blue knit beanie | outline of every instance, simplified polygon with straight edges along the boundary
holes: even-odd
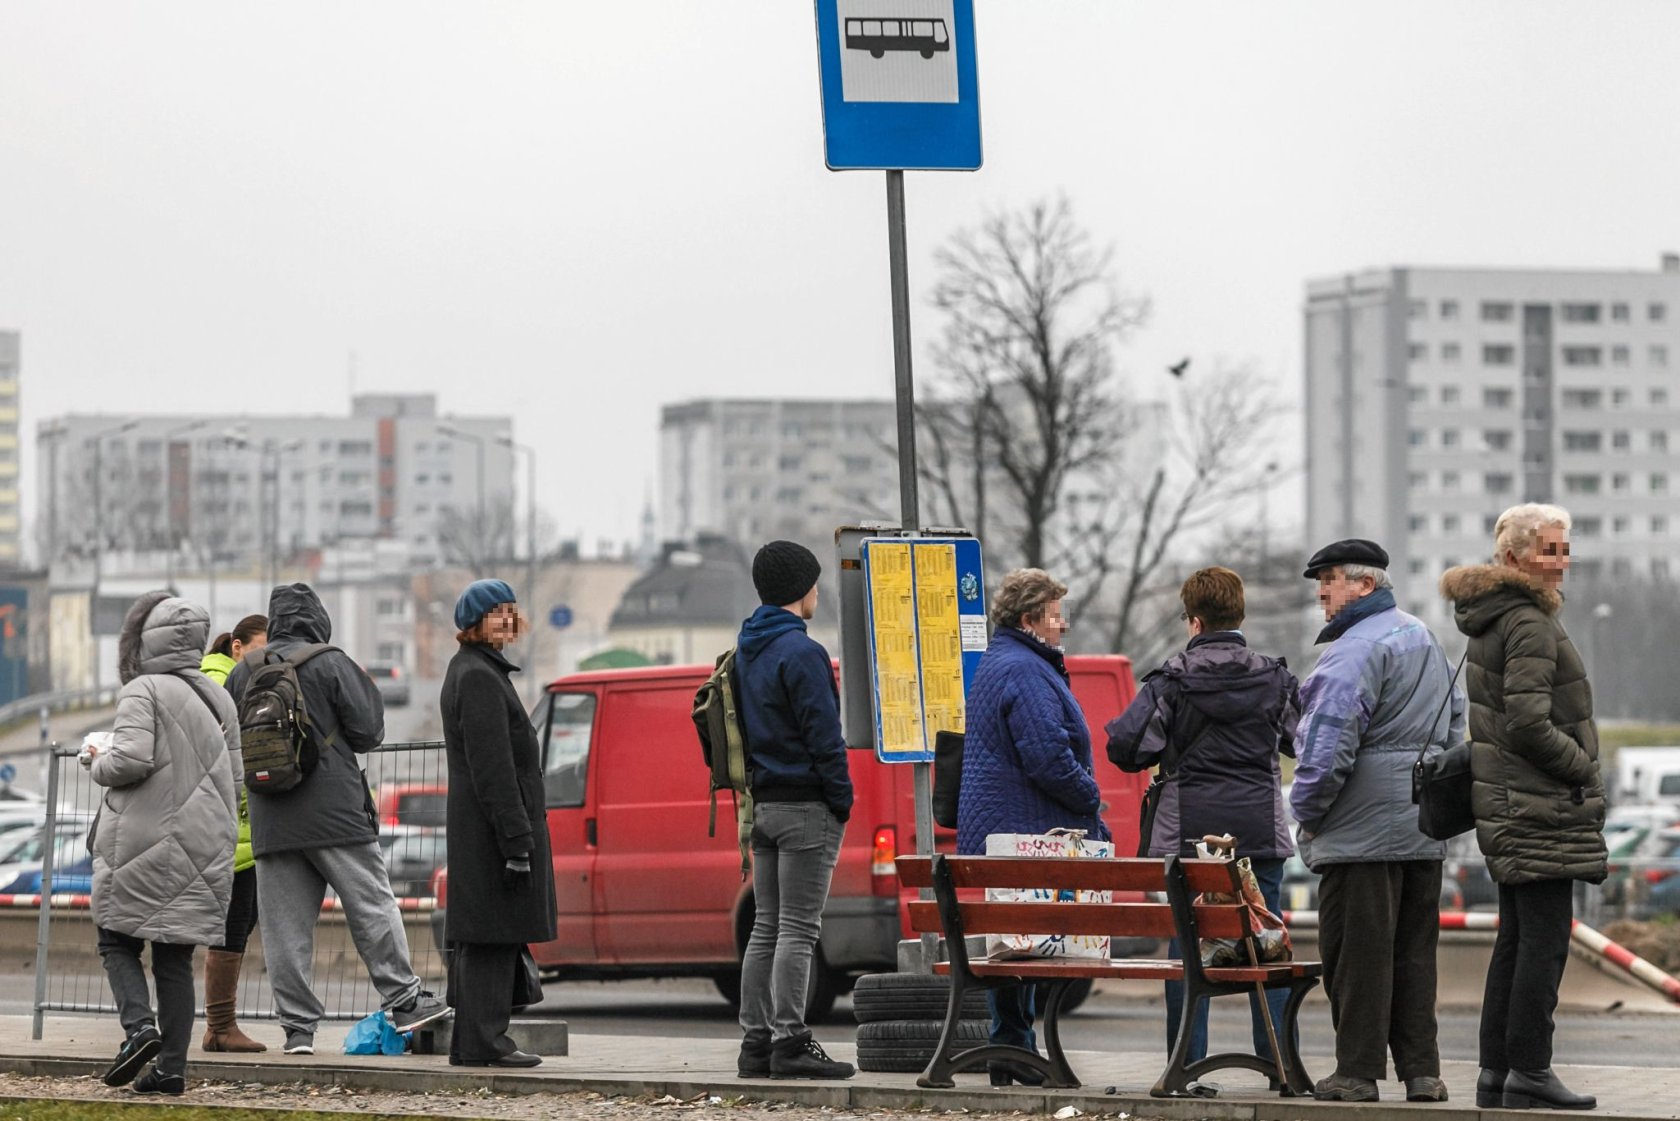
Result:
[[[486,614],[499,605],[518,602],[514,592],[506,582],[494,579],[477,580],[467,587],[458,600],[453,614],[458,630],[466,631],[478,624]]]

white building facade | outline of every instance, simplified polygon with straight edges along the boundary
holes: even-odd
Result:
[[[1575,578],[1672,579],[1680,527],[1674,496],[1680,473],[1680,255],[1665,254],[1657,271],[1388,268],[1311,281],[1307,286],[1305,317],[1306,508],[1309,546],[1351,536],[1370,537],[1387,547],[1400,604],[1437,624],[1447,617],[1435,585],[1444,568],[1490,558],[1494,520],[1509,505],[1527,501],[1557,502],[1572,512]]]

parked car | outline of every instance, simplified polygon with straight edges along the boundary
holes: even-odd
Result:
[[[381,829],[399,828],[444,829],[447,823],[447,785],[443,783],[422,783],[393,782],[380,784],[375,791],[376,812]]]
[[[10,884],[23,872],[39,872],[43,865],[46,848],[46,830],[44,825],[26,833],[19,831],[12,835],[14,842],[0,848],[0,884]],[[55,868],[67,868],[88,856],[86,840],[93,819],[87,815],[58,817],[54,831],[53,856]]]
[[[1607,834],[1608,859],[1607,876],[1601,888],[1601,902],[1613,916],[1640,920],[1680,913],[1680,826],[1652,825],[1633,825]]]
[[[400,898],[413,898],[426,897],[431,895],[433,878],[446,859],[446,834],[441,830],[426,830],[409,833],[395,837],[385,853],[387,872],[394,894]]]
[[[85,856],[78,861],[54,870],[52,889],[55,896],[65,894],[90,894],[93,874],[92,856]],[[39,867],[19,873],[10,883],[0,887],[0,894],[29,895],[38,894],[41,890],[43,870]]]
[[[1447,852],[1443,870],[1443,894],[1442,909],[1461,910],[1498,909],[1498,885],[1492,880],[1485,859],[1480,850],[1475,834],[1471,831],[1447,842]],[[1454,906],[1448,907],[1449,894],[1455,895]]]
[[[405,707],[410,703],[411,697],[409,681],[400,666],[389,663],[373,663],[364,667],[365,671],[375,684],[385,705],[389,707]]]
[[[712,669],[709,665],[605,670],[570,675],[552,683],[531,715],[542,749],[557,901],[558,938],[530,948],[541,969],[558,979],[710,976],[726,999],[738,1000],[741,956],[754,918],[751,884],[743,884],[728,795],[722,795],[716,836],[707,837],[707,777],[691,718],[693,694]],[[819,1017],[860,973],[896,970],[898,942],[910,934],[906,904],[915,894],[899,889],[896,855],[916,851],[912,768],[880,763],[871,752],[858,751],[849,760],[856,799],[825,910],[808,1010]],[[1135,852],[1140,801],[1148,776],[1124,774],[1101,757],[1102,724],[1123,710],[1135,691],[1129,660],[1116,656],[1069,656],[1066,662],[1074,695],[1084,711],[1097,751],[1096,775],[1117,853]],[[448,877],[446,866],[438,876],[434,932],[441,950]],[[1147,954],[1157,945],[1146,940],[1116,940],[1115,957]],[[940,851],[954,851],[955,832],[938,829],[932,841]]]

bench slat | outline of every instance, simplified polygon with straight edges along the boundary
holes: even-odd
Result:
[[[1169,904],[1153,903],[993,902],[964,902],[958,904],[966,935],[994,933],[1100,935],[1169,938],[1177,934]],[[1240,906],[1232,905],[1196,905],[1197,931],[1204,938],[1238,938],[1246,935]],[[919,932],[943,932],[936,902],[913,901],[908,905],[912,928]]]
[[[946,857],[956,887],[1036,887],[1143,892],[1165,892],[1164,864],[1157,858],[1089,858],[969,857]],[[898,857],[900,882],[909,887],[932,886],[931,857]]]

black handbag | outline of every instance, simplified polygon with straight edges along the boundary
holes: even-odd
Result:
[[[1472,806],[1471,746],[1466,741],[1450,745],[1434,758],[1426,758],[1430,744],[1421,749],[1412,769],[1412,801],[1418,808],[1418,829],[1426,836],[1439,841],[1449,840],[1475,828],[1476,822]],[[1450,703],[1464,661],[1462,657],[1431,729]]]
[[[964,734],[948,731],[938,731],[935,737],[933,783],[931,799],[933,819],[937,825],[952,829],[957,829],[961,774],[963,764]]]
[[[522,947],[514,976],[511,1005],[516,1010],[539,1003],[544,999],[544,995],[538,967],[527,945]]]

